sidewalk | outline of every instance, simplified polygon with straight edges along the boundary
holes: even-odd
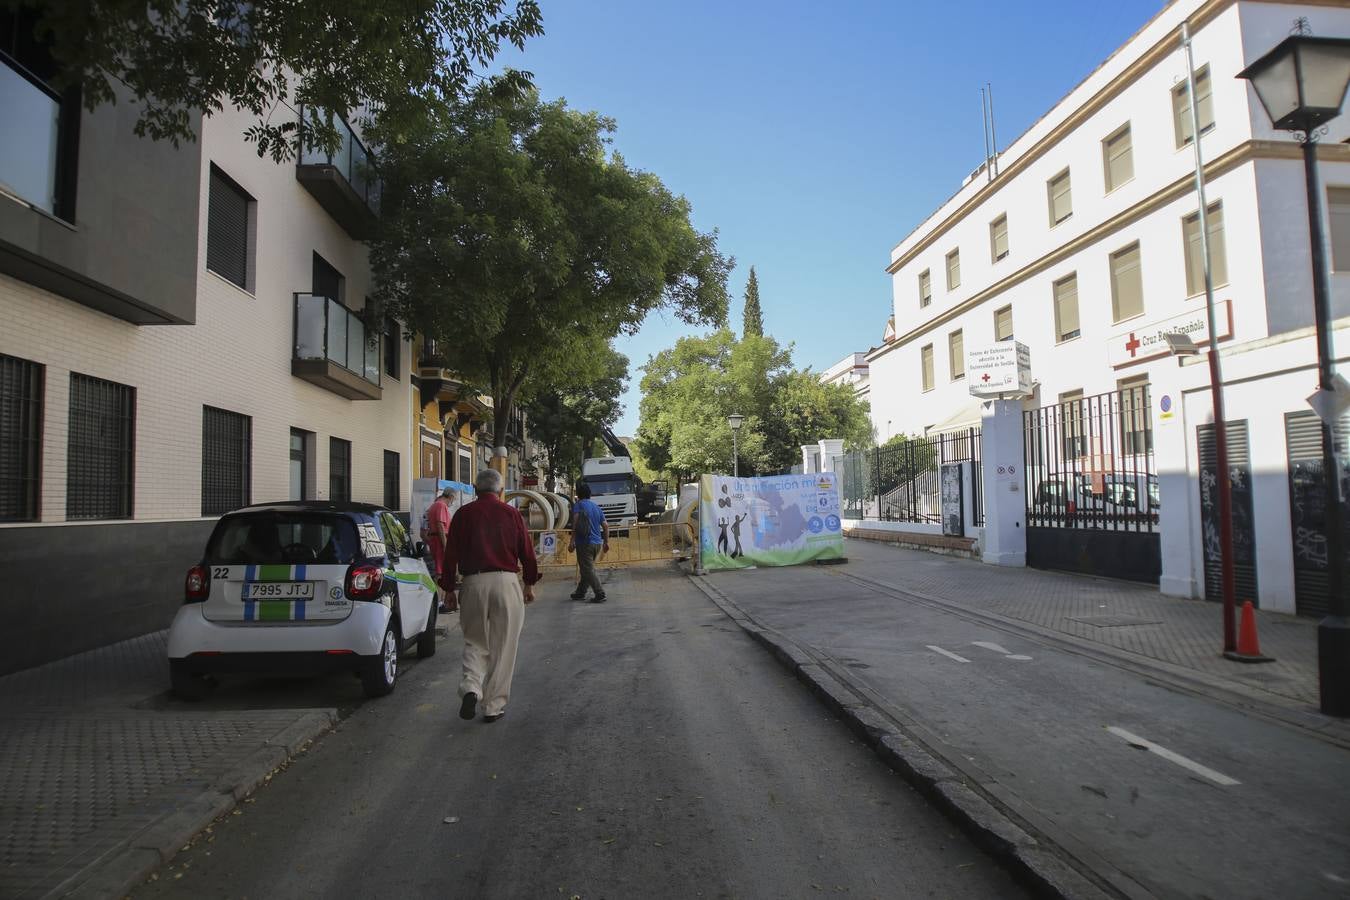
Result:
[[[278,766],[335,723],[336,709],[255,708],[274,705],[236,690],[197,706],[180,703],[168,697],[164,631],[105,647],[0,678],[0,898],[120,896],[123,889],[172,856],[197,831],[234,807]]]
[[[802,680],[888,763],[986,847],[1052,897],[1343,897],[1350,882],[1350,724],[1316,712],[1315,625],[1286,615],[1260,614],[1261,649],[1280,661],[1256,666],[1221,659],[1218,605],[1164,598],[1148,587],[1065,574],[990,567],[978,562],[850,539],[847,564],[722,572],[694,579],[725,612]]]

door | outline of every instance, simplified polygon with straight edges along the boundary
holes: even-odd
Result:
[[[1228,421],[1226,427],[1231,509],[1235,598],[1238,605],[1249,599],[1259,608],[1257,581],[1250,456],[1247,420]],[[1200,468],[1201,520],[1206,600],[1222,601],[1220,520],[1219,511],[1217,456],[1213,424],[1197,426]]]
[[[412,555],[411,543],[406,530],[392,513],[386,511],[379,514],[379,521],[387,552],[392,562],[393,575],[398,584],[399,609],[401,620],[402,637],[407,640],[421,633],[429,619],[432,603],[436,601],[435,584],[421,558]]]

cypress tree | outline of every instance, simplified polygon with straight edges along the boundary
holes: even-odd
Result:
[[[763,336],[763,321],[759,295],[758,281],[753,265],[750,269],[749,278],[745,290],[743,316],[743,337],[751,335]]]

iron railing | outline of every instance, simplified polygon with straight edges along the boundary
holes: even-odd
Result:
[[[1024,412],[1025,475],[1027,523],[1028,527],[1056,527],[1148,532],[1156,531],[1160,507],[1159,485],[1154,465],[1153,434],[1148,386],[1143,386],[1072,400]]]
[[[973,485],[973,527],[983,527],[984,519],[980,429],[971,429],[891,442],[887,446],[847,452],[833,461],[840,485],[843,518],[936,524],[941,523],[941,465],[962,462],[971,462]]]

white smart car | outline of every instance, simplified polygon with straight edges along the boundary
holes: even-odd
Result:
[[[171,684],[176,695],[193,699],[202,697],[222,673],[307,674],[346,670],[360,675],[367,696],[387,695],[396,685],[400,653],[415,645],[420,658],[435,654],[437,605],[434,582],[423,559],[423,547],[410,542],[406,529],[391,511],[369,504],[302,501],[246,507],[223,516],[214,528],[203,557],[187,574],[184,606],[177,613],[167,637]]]

